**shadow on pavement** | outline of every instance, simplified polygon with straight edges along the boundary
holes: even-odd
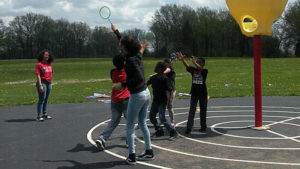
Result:
[[[5,122],[12,123],[23,123],[36,121],[36,119],[12,119],[10,120],[5,120]]]
[[[86,151],[90,152],[95,153],[99,152],[96,147],[92,146],[85,147],[85,145],[83,144],[77,144],[75,147],[67,151],[70,152],[79,152]]]
[[[59,169],[92,169],[107,168],[111,168],[116,166],[125,165],[129,165],[124,161],[126,160],[118,161],[103,162],[93,163],[81,163],[74,160],[43,160],[43,162],[57,163],[60,162],[69,162],[73,164],[74,165],[70,167],[68,166],[63,166],[56,168]]]

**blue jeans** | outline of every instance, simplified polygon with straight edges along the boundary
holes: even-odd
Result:
[[[40,116],[43,111],[43,114],[46,114],[47,112],[47,104],[48,100],[52,87],[52,83],[50,82],[43,82],[40,84],[42,84],[44,91],[41,93],[39,90],[39,86],[37,82],[36,85],[36,86],[39,98],[37,106],[37,115]]]
[[[135,153],[134,143],[135,139],[135,133],[134,129],[137,118],[138,120],[138,125],[142,132],[146,150],[152,149],[151,146],[150,134],[149,131],[146,120],[147,116],[147,109],[149,105],[150,101],[150,93],[147,87],[144,91],[138,93],[132,94],[131,94],[128,105],[127,114],[127,118],[126,133],[128,145],[129,154],[131,154]]]
[[[161,122],[162,123],[163,123],[165,127],[166,127],[168,131],[174,131],[175,129],[171,124],[169,120],[166,119],[165,114],[166,108],[166,104],[156,103],[158,102],[153,101],[152,104],[149,116],[151,123],[154,125],[155,129],[155,130],[159,130],[160,127],[158,123],[156,118],[156,114],[159,113],[159,118]]]
[[[127,115],[127,111],[128,99],[125,100],[120,102],[111,102],[111,111],[112,115],[111,120],[108,125],[104,130],[99,137],[101,139],[105,141],[109,138],[114,130],[118,125],[121,119],[122,113],[126,119]]]

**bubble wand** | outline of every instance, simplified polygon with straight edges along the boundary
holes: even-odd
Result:
[[[99,14],[102,19],[108,20],[109,23],[112,24],[112,21],[110,19],[111,13],[110,8],[106,6],[102,6],[99,10]]]

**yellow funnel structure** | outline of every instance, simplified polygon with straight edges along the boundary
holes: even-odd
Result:
[[[275,20],[281,15],[286,5],[288,0],[226,0],[226,2],[231,14],[238,23],[241,29],[243,34],[249,37],[253,37],[255,35],[272,35],[272,25]]]

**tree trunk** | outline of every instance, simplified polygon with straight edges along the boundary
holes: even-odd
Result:
[[[296,57],[300,57],[300,42],[297,42],[296,44],[295,55]]]

